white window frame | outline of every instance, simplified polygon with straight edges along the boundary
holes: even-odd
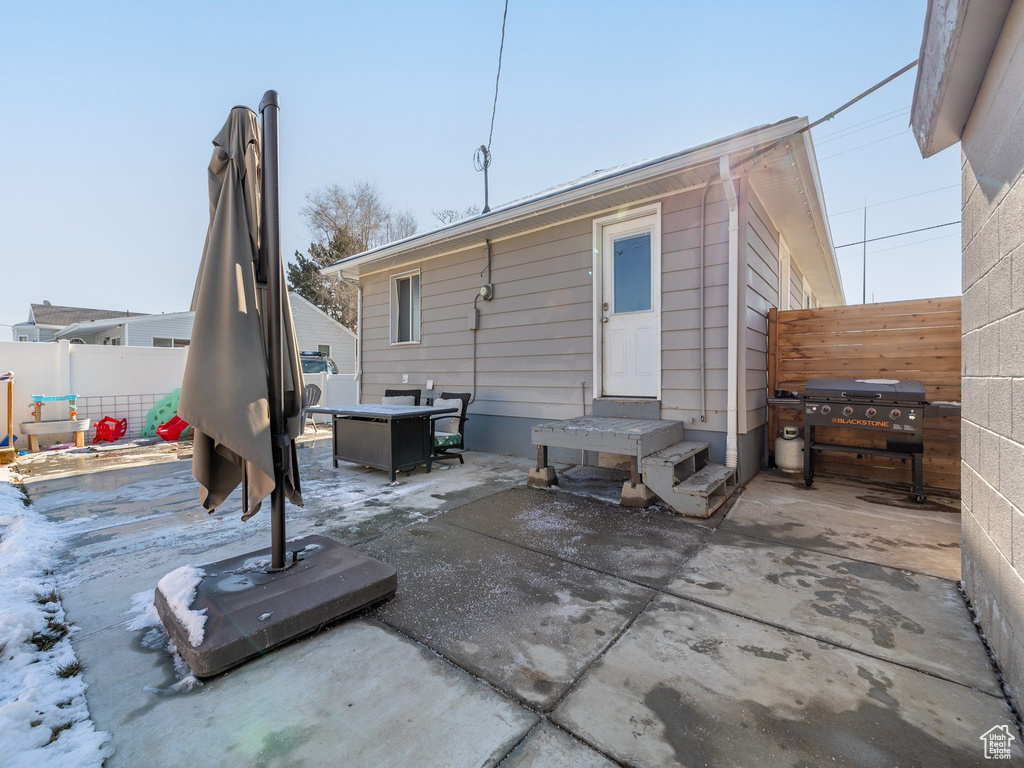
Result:
[[[332,352],[332,345],[329,343],[317,343],[317,353],[321,352],[321,347],[326,347],[327,349],[326,355],[329,357],[333,357]]]
[[[422,278],[421,269],[415,269],[391,275],[389,283],[390,325],[389,332],[389,340],[391,346],[417,345],[421,343],[422,333]],[[416,326],[417,332],[415,339],[407,341],[398,341],[398,315],[399,309],[397,299],[397,281],[406,278],[410,278],[415,275],[419,277],[418,283],[419,287],[419,300],[417,304]]]
[[[662,308],[662,205],[660,200],[652,204],[617,212],[593,220],[592,249],[593,253],[592,270],[594,327],[593,332],[593,398],[604,397],[603,384],[603,326],[601,320],[603,316],[603,243],[605,226],[637,219],[652,218],[651,233],[652,258],[654,265],[652,276],[652,308],[658,316],[658,352],[656,356],[657,370],[657,399],[660,403],[663,395],[662,340],[663,327]]]

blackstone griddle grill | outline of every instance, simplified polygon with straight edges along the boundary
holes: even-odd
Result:
[[[809,379],[802,400],[804,424],[804,481],[809,488],[813,483],[815,453],[822,450],[850,453],[909,458],[912,464],[912,493],[919,503],[925,500],[923,489],[923,425],[928,405],[923,384],[919,381],[900,381],[884,379]],[[817,442],[815,433],[818,426],[878,431],[886,433],[886,448]]]

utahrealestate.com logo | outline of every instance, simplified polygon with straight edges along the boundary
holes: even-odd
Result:
[[[1010,759],[1011,755],[1011,743],[1016,738],[1010,731],[1009,725],[1000,725],[992,728],[980,736],[984,744],[984,755],[986,759]]]

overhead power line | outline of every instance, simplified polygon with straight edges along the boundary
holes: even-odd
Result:
[[[838,131],[832,134],[829,134],[829,138],[824,138],[815,142],[817,146],[844,139],[855,134],[878,126],[904,116],[909,113],[910,109],[905,109],[893,116],[871,122],[870,124],[855,128],[852,127],[843,131]]]
[[[831,218],[853,212],[861,212],[865,207],[870,208],[913,198],[960,187],[960,184],[953,184],[916,193],[876,203],[845,210],[828,215]]]
[[[499,50],[498,63],[496,76],[494,97],[493,101],[489,135],[487,145],[488,153],[492,143],[500,80],[507,17],[508,5],[508,0],[505,0]]]
[[[795,137],[833,118],[840,113],[919,64],[917,59],[910,63],[864,91],[821,118],[779,139],[760,150],[753,153],[750,158],[736,165],[733,169],[737,169],[744,163],[755,163],[777,148],[783,145]],[[772,160],[765,164],[770,165]]]
[[[898,133],[894,134],[860,145],[820,158],[819,157],[819,162],[852,152],[872,145],[898,137],[910,132],[910,129],[906,129]]]
[[[844,244],[835,247],[836,250],[847,247],[889,239],[901,236],[935,229],[953,225],[960,224],[962,220],[957,221],[901,232],[864,240]]]
[[[901,108],[877,115],[873,117],[827,134],[820,137],[822,139],[828,139],[858,127],[882,118],[889,118],[892,116],[899,116],[899,113],[904,113],[909,112],[909,108],[905,107]]]
[[[873,256],[888,251],[910,247],[912,246],[958,236],[958,233],[952,233],[950,234],[942,235],[935,237],[912,241],[912,242],[875,250],[868,254]],[[860,254],[853,254],[850,256],[839,257],[839,260],[846,260],[854,258],[861,258]]]
[[[474,165],[476,170],[484,172],[484,205],[481,213],[486,213],[490,212],[489,201],[489,189],[488,170],[491,163],[491,153],[490,149],[492,143],[500,81],[508,6],[508,0],[505,0],[504,7],[496,77],[488,140],[486,144],[477,148],[474,154]]]

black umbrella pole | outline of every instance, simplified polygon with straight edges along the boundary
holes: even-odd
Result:
[[[271,570],[280,570],[286,567],[285,529],[284,460],[287,440],[284,415],[283,292],[282,280],[279,217],[279,145],[278,128],[279,106],[277,91],[270,90],[265,93],[260,105],[263,127],[263,150],[261,259],[267,286],[267,345],[268,349],[270,422],[272,435],[275,484],[271,497],[272,556]]]

